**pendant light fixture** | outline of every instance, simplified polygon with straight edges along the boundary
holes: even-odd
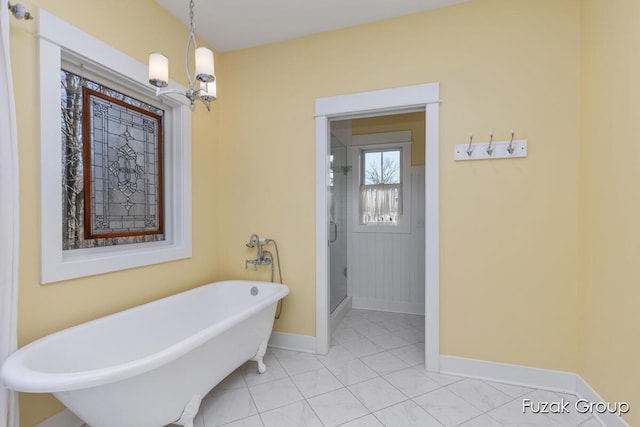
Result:
[[[189,4],[190,12],[190,29],[185,50],[185,69],[189,86],[186,92],[174,89],[164,89],[168,84],[168,58],[160,53],[151,53],[149,56],[149,83],[155,87],[157,96],[172,93],[184,94],[189,99],[192,111],[194,108],[194,104],[196,100],[202,101],[210,112],[210,102],[216,100],[216,85],[214,69],[214,57],[213,53],[210,49],[203,47],[198,47],[196,42],[194,18],[194,1],[190,0]],[[195,73],[192,74],[189,67],[189,55],[193,45],[195,60]]]

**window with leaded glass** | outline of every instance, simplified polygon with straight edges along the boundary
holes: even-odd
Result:
[[[159,241],[164,240],[163,208],[163,110],[150,104],[69,71],[62,68],[60,75],[61,86],[62,171],[63,250]]]

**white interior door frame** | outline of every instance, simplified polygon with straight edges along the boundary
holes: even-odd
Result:
[[[424,84],[316,99],[316,292],[316,353],[325,355],[329,350],[329,245],[329,208],[328,201],[330,132],[329,125],[331,120],[416,111],[426,111],[425,182],[425,357],[426,370],[439,372],[439,189],[439,83]]]

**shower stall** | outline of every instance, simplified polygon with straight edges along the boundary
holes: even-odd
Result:
[[[340,304],[347,296],[348,257],[347,248],[347,225],[348,215],[347,211],[348,195],[348,174],[350,170],[348,163],[348,149],[338,137],[332,135],[331,139],[330,178],[330,203],[329,226],[330,266],[330,312],[333,313]]]

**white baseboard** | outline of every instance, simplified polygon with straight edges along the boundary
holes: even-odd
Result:
[[[312,353],[316,353],[316,338],[312,336],[294,334],[278,332],[273,332],[269,341],[269,346],[282,349],[299,351],[303,352]]]
[[[440,356],[440,373],[462,376],[526,387],[535,388],[565,393],[574,394],[590,402],[606,402],[580,375],[573,373],[477,360],[451,356]],[[315,353],[315,337],[309,336],[277,332],[273,332],[268,345],[278,348]],[[68,410],[64,410],[34,427],[83,427],[85,423]],[[621,417],[611,413],[595,413],[595,417],[604,427],[631,427]]]
[[[607,402],[579,375],[574,373],[536,368],[450,356],[440,356],[440,373],[468,377],[526,387],[573,394],[590,402]],[[622,418],[614,413],[593,413],[600,424],[605,427],[630,427]]]
[[[576,375],[572,373],[493,362],[450,356],[440,356],[440,369],[441,373],[457,375],[529,387],[574,394],[576,393]]]
[[[361,309],[382,311],[403,313],[410,314],[425,315],[425,307],[424,303],[415,303],[397,302],[355,297],[353,297],[352,307],[355,309]]]
[[[576,394],[590,402],[606,402],[580,375],[576,374]],[[616,414],[606,412],[601,414],[597,414],[596,416],[603,426],[610,427],[630,427],[629,424]]]
[[[62,411],[44,421],[36,426],[34,427],[81,427],[85,426],[84,422],[77,417],[77,416],[67,409]]]

